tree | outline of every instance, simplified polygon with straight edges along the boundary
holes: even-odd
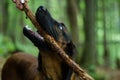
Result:
[[[96,39],[95,24],[95,14],[96,0],[85,0],[86,9],[85,12],[84,21],[84,25],[85,39],[84,47],[82,56],[81,61],[80,60],[81,65],[85,66],[89,67],[87,66],[94,65],[95,64],[96,58]]]
[[[103,21],[102,19],[103,23],[103,29],[104,33],[103,40],[104,54],[103,56],[104,60],[104,63],[105,67],[109,67],[110,65],[110,55],[107,44],[107,39],[106,35],[107,37],[106,26],[106,17],[105,14],[106,14],[105,10],[106,12],[105,7],[106,9],[105,5],[105,1],[103,0],[102,1],[103,7],[102,8],[103,12],[102,10],[103,14]]]
[[[118,0],[118,5],[119,13],[119,17],[120,17],[120,0]],[[119,22],[120,22],[120,18],[119,18]],[[120,23],[119,24],[120,27]],[[119,29],[120,29],[120,28],[119,27]]]
[[[67,12],[69,20],[71,32],[72,34],[72,36],[73,41],[76,45],[79,41],[79,33],[77,19],[77,1],[75,0],[67,0]]]
[[[2,8],[2,12],[1,10],[2,14],[2,29],[1,27],[2,30],[0,31],[4,32],[2,33],[6,35],[7,31],[8,24],[9,20],[8,12],[8,8],[9,4],[8,6],[9,2],[8,4],[9,1],[3,0],[1,0],[2,6],[1,4]]]

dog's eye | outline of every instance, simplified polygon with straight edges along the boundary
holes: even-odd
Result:
[[[61,26],[60,24],[59,29],[62,30],[63,28],[62,24]]]
[[[61,30],[63,30],[63,26],[60,22],[58,25],[58,28]]]

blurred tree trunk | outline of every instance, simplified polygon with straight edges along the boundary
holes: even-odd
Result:
[[[107,44],[107,38],[106,25],[106,14],[105,10],[106,12],[105,6],[105,2],[106,1],[102,0],[102,4],[103,4],[102,8],[103,16],[103,29],[104,33],[103,40],[104,54],[103,56],[104,60],[104,65],[105,67],[109,67],[110,65],[110,55]]]
[[[34,13],[36,11],[35,6],[35,0],[31,0],[32,5],[31,3],[32,7],[31,8]]]
[[[48,5],[46,5],[48,10],[50,10],[52,4],[51,0],[46,0],[47,4]]]
[[[80,13],[80,9],[81,10],[79,5],[81,0],[76,0],[77,2],[76,1],[78,10]]]
[[[85,11],[84,24],[85,38],[84,48],[81,60],[80,62],[81,64],[82,65],[86,67],[90,67],[90,66],[95,64],[96,60],[96,50],[97,52],[96,45],[96,38],[95,23],[95,19],[96,15],[95,17],[96,13],[95,15],[96,11],[95,13],[96,9],[96,0],[85,0],[86,10]]]
[[[118,6],[119,14],[119,33],[120,31],[120,0],[116,1],[118,2]]]
[[[69,20],[71,32],[72,34],[72,36],[73,41],[76,45],[79,41],[79,33],[77,19],[77,1],[75,0],[67,0],[67,12]]]
[[[2,32],[2,13],[0,13],[0,26],[1,24],[0,29],[1,34]],[[1,4],[2,0],[0,0],[0,9],[2,12],[2,2]]]
[[[24,19],[25,19],[23,14],[21,14],[20,21],[20,26],[23,27],[25,26]],[[24,42],[25,44],[25,38],[22,33],[20,36],[20,38],[23,44]],[[33,3],[34,5],[34,2]]]
[[[7,29],[9,21],[8,9],[8,5],[9,3],[8,2],[10,1],[2,0],[1,1],[2,6],[1,4],[2,8],[2,12],[1,10],[2,14],[2,29],[1,27],[2,30],[0,31],[4,32],[2,33],[6,35],[7,31]]]
[[[12,20],[12,22],[16,22],[11,26],[13,27],[9,27],[8,31],[7,29],[8,32],[7,33],[9,37],[10,37],[15,48],[17,50],[16,42],[16,38],[18,33],[16,29],[17,25],[17,22],[14,21],[17,21],[17,17],[19,16],[15,16]]]

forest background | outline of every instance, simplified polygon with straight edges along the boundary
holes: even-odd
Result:
[[[46,7],[50,12],[52,16],[56,20],[64,23],[68,29],[70,33],[77,50],[76,61],[79,65],[88,71],[95,79],[96,80],[120,80],[120,70],[119,72],[120,66],[120,0],[38,0],[40,1],[33,0],[29,0],[29,5],[33,12],[35,13],[37,8],[41,5]],[[17,9],[13,3],[12,0],[0,0],[0,72],[2,67],[2,66],[5,61],[9,55],[13,52],[17,50],[20,50],[31,54],[37,56],[38,51],[36,47],[23,35],[22,30],[25,25],[29,25],[35,32],[35,29],[31,23],[29,19],[27,19],[25,14]]]

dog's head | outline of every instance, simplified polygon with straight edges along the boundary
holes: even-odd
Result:
[[[59,45],[63,50],[68,51],[68,55],[69,53],[71,54],[72,52],[71,51],[74,46],[72,43],[70,35],[67,30],[64,24],[56,21],[57,20],[54,20],[50,14],[47,9],[42,6],[41,6],[37,9],[36,14],[36,18],[37,22],[41,25],[42,29],[48,34],[54,38]],[[44,37],[43,37],[39,34],[36,32],[34,32],[28,28],[24,28],[23,31],[24,35],[30,39],[39,49],[43,48],[44,49],[45,47],[48,48],[48,44],[47,46],[44,42]],[[69,52],[68,50],[69,48]]]

